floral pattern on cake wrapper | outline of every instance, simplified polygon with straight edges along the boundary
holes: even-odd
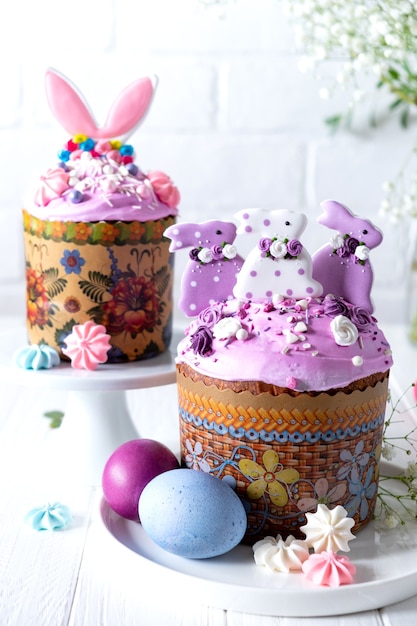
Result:
[[[324,476],[314,481],[302,477],[303,467],[285,467],[285,463],[281,463],[278,453],[271,448],[261,454],[248,445],[237,445],[227,456],[223,456],[213,449],[212,445],[185,438],[182,457],[185,465],[195,470],[212,473],[219,478],[228,480],[233,476],[234,485],[241,485],[237,490],[248,514],[248,528],[246,536],[249,539],[263,533],[266,524],[273,524],[281,526],[288,532],[297,533],[299,527],[306,521],[305,513],[315,511],[320,503],[330,507],[340,505],[344,507],[350,517],[355,518],[355,524],[363,524],[370,518],[375,504],[378,481],[378,466],[380,451],[380,438],[376,437],[372,452],[364,452],[364,445],[362,439],[356,443],[352,453],[346,450],[340,450],[340,461],[323,471],[328,477]],[[300,491],[311,493],[307,496],[300,497]]]
[[[49,255],[48,240],[35,238],[31,241],[32,255],[26,266],[27,304],[27,320],[30,328],[49,329],[53,333],[55,342],[61,350],[65,345],[65,339],[79,320],[69,318],[62,327],[56,319],[60,308],[56,302],[58,296],[63,309],[76,317],[81,309],[80,299],[73,292],[66,294],[70,275],[76,275],[80,295],[87,298],[93,305],[83,312],[85,317],[105,326],[111,336],[125,334],[134,339],[145,332],[151,334],[158,328],[165,346],[169,346],[172,330],[171,314],[165,321],[166,294],[171,282],[172,257],[168,256],[168,263],[155,269],[162,248],[156,243],[162,235],[167,219],[161,222],[123,224],[121,231],[120,224],[100,224],[95,234],[102,237],[94,243],[100,243],[107,252],[107,261],[110,265],[109,273],[91,268],[83,256],[82,247],[78,249],[68,234],[72,232],[69,228],[64,238],[61,228],[56,234],[56,240],[63,239],[68,243],[58,261],[53,265],[45,267]],[[129,239],[121,240],[122,229],[126,237],[141,237],[143,245],[138,248],[131,246],[129,259],[124,268],[119,267],[118,252],[111,244],[118,243],[132,243]],[[109,361],[129,360],[120,348],[113,346],[109,354]],[[151,339],[143,352],[144,357],[160,352],[158,344]],[[142,272],[141,263],[144,259],[148,269]]]
[[[42,220],[23,210],[23,218],[24,232],[44,240],[63,241],[80,245],[88,243],[106,245],[112,244],[121,245],[128,243],[133,245],[138,243],[145,244],[160,241],[165,230],[174,223],[174,219],[169,217],[153,221],[141,222],[137,221],[127,222],[68,222]]]

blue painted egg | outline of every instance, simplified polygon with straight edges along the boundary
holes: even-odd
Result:
[[[238,496],[228,484],[209,474],[200,471],[188,469],[175,469],[164,473],[151,480],[143,490],[139,504],[139,515],[143,528],[155,543],[165,550],[183,557],[197,559],[209,558],[226,553],[240,543],[246,530],[247,520],[245,510]]]

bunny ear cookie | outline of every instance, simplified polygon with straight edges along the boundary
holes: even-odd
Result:
[[[102,128],[98,126],[84,99],[75,86],[67,79],[55,70],[49,69],[46,74],[45,81],[47,100],[52,113],[66,131],[71,135],[82,134],[95,139],[108,139],[125,137],[132,132],[145,115],[152,99],[156,82],[148,77],[141,78],[125,88],[112,105],[105,124]]]

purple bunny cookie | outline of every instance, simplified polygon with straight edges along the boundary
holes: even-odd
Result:
[[[232,223],[213,220],[200,223],[185,223],[171,226],[165,231],[164,235],[172,240],[170,247],[171,252],[186,248],[192,248],[189,254],[190,259],[183,273],[181,287],[181,294],[178,305],[181,310],[189,317],[196,316],[212,302],[224,300],[231,298],[237,275],[243,264],[243,260],[237,253],[236,247],[233,243],[236,237],[236,226]]]
[[[327,200],[321,203],[323,214],[318,218],[318,222],[337,231],[332,237],[329,243],[318,250],[313,256],[313,277],[323,285],[324,293],[342,297],[349,302],[364,309],[370,313],[374,312],[370,294],[373,281],[373,273],[369,258],[369,251],[378,246],[382,240],[382,234],[370,221],[357,217],[347,207],[333,200]]]

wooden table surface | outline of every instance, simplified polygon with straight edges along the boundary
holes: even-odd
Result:
[[[0,385],[0,626],[162,626],[297,626],[407,626],[415,623],[417,615],[417,595],[397,604],[380,609],[351,615],[307,618],[251,615],[198,604],[181,589],[150,585],[143,561],[119,543],[104,527],[100,514],[101,488],[73,483],[65,455],[57,459],[54,449],[60,430],[50,428],[50,419],[43,416],[46,411],[65,409],[66,391],[45,388],[29,389],[1,377]],[[127,400],[134,423],[141,435],[172,443],[176,436],[175,385],[170,385],[163,388],[127,391]],[[391,383],[398,389],[405,389],[417,376],[417,350],[408,345],[402,327],[387,328],[386,334],[394,348],[395,363]],[[24,516],[33,507],[53,501],[63,502],[72,510],[73,522],[67,530],[37,532],[23,523]],[[158,403],[160,419],[150,419],[147,409],[153,406]],[[82,462],[74,449],[72,462]]]

